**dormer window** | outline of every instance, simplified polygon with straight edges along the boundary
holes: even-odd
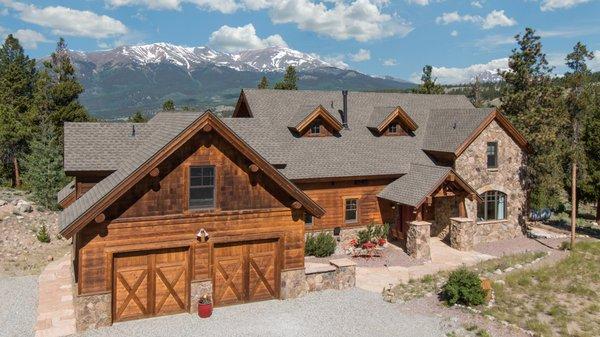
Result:
[[[398,125],[397,123],[393,123],[391,124],[390,124],[388,128],[388,132],[393,134],[397,133],[397,129]]]
[[[310,128],[310,133],[313,134],[317,135],[320,134],[321,129],[321,125],[320,121],[314,121],[316,122],[312,124]]]
[[[368,122],[367,127],[377,136],[412,136],[418,127],[412,118],[399,106],[395,107],[375,107]]]

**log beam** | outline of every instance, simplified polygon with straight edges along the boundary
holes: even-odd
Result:
[[[303,206],[302,205],[300,202],[296,201],[294,201],[291,205],[292,208],[295,209],[299,209]]]
[[[259,167],[255,164],[251,164],[250,166],[249,164],[249,170],[254,173],[258,172],[259,171]]]
[[[150,175],[150,176],[154,178],[158,177],[160,173],[160,169],[157,167],[155,167],[155,168],[151,170]]]
[[[95,218],[94,221],[99,224],[104,222],[106,219],[106,217],[104,213],[102,213],[98,214]]]
[[[206,124],[203,128],[202,130],[205,132],[207,132],[207,133],[212,131],[213,128],[212,127],[210,124]]]

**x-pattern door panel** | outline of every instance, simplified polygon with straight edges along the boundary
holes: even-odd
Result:
[[[277,254],[278,250],[277,241],[256,241],[251,242],[215,245],[213,253],[213,300],[216,305],[224,305],[270,299],[279,297],[279,275]]]
[[[113,320],[118,321],[152,316],[169,314],[187,311],[189,301],[188,274],[188,249],[180,249],[167,249],[151,251],[124,253],[116,254],[114,258],[113,307]]]

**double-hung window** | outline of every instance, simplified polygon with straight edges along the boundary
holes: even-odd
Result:
[[[357,222],[357,199],[345,199],[345,221],[346,223],[350,223]]]
[[[190,168],[189,175],[190,179],[189,184],[189,209],[209,209],[215,207],[215,166],[195,166]]]
[[[487,145],[487,168],[497,168],[498,166],[498,143],[496,142],[488,142]]]

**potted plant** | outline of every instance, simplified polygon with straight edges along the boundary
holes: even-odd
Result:
[[[379,238],[378,241],[378,245],[380,246],[384,246],[387,241],[385,238]]]
[[[198,313],[199,317],[203,318],[207,318],[211,316],[212,314],[213,309],[212,302],[209,296],[205,294],[199,299],[198,304]]]

